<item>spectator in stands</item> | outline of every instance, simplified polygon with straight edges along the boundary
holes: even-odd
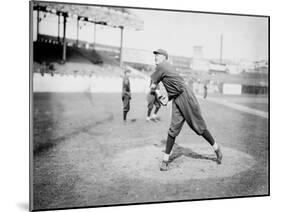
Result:
[[[123,110],[123,120],[125,124],[127,120],[127,113],[129,112],[130,108],[131,93],[130,86],[130,79],[129,81],[130,70],[125,69],[122,86],[122,94]]]

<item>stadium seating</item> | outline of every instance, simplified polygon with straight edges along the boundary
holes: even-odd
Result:
[[[92,75],[103,76],[109,76],[113,77],[116,76],[120,77],[123,73],[123,71],[119,66],[118,58],[116,58],[116,53],[111,53],[107,51],[104,51],[84,48],[83,42],[79,47],[70,42],[68,43],[66,57],[66,62],[62,64],[62,44],[54,42],[50,39],[45,36],[44,35],[44,39],[40,39],[38,42],[34,42],[34,62],[33,71],[39,73],[43,76],[46,74],[72,75],[76,76],[78,75],[91,77]],[[134,72],[132,76],[139,77],[139,73]]]

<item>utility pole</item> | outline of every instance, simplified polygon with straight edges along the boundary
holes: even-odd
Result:
[[[77,48],[79,44],[79,22],[80,18],[78,15],[77,20],[77,40],[76,44],[77,42]]]
[[[57,37],[59,44],[60,42],[60,13],[58,13],[58,39]]]
[[[63,14],[63,56],[62,58],[64,64],[66,61],[66,24],[67,14]]]
[[[123,63],[123,33],[124,27],[122,26],[120,26],[121,31],[121,35],[120,48],[120,58],[119,56],[120,60],[120,67],[122,67]]]
[[[96,23],[94,21],[94,36],[93,47],[95,50],[96,38]]]
[[[220,64],[222,64],[222,60],[223,46],[223,36],[221,33],[220,40]]]
[[[38,42],[39,35],[40,31],[39,33],[39,29],[40,15],[40,9],[38,6],[37,11],[37,40]]]

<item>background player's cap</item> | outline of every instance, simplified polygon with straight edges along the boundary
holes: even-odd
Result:
[[[161,49],[157,49],[159,50],[153,51],[153,54],[160,54],[166,56],[167,60],[168,58],[168,54],[165,50]]]
[[[126,70],[125,68],[124,73],[131,73],[131,70],[127,69]]]

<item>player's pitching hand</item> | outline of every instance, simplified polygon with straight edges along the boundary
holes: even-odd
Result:
[[[159,102],[160,100],[161,105],[166,106],[167,106],[168,102],[168,98],[164,95],[160,95],[159,98]]]
[[[157,96],[157,97],[159,100],[161,104],[161,105],[166,106],[169,100],[168,99],[165,95],[160,92],[160,90],[156,89],[155,92]]]

